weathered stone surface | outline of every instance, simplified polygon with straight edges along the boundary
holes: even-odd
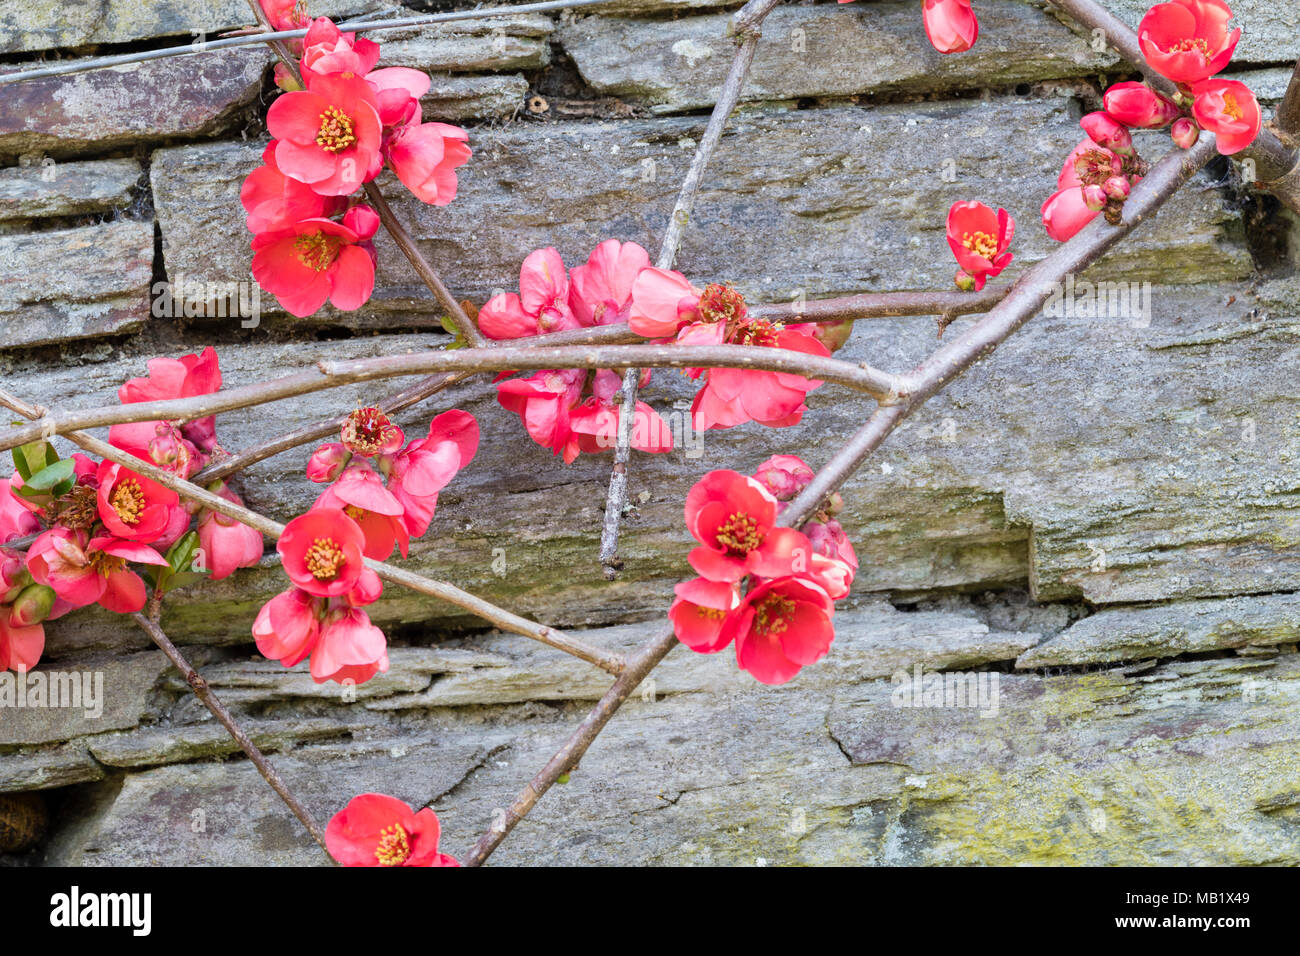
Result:
[[[257,98],[270,54],[262,48],[254,47],[208,53],[198,56],[154,60],[68,76],[40,78],[5,87],[5,109],[0,112],[0,156],[47,152],[59,156],[169,138],[210,136],[228,127],[234,114]]]
[[[1294,644],[1300,640],[1300,595],[1283,594],[1164,604],[1150,607],[1103,610],[1070,626],[1061,634],[1021,655],[1015,664],[1020,669],[1164,657],[1230,648]]]
[[[6,751],[0,754],[0,792],[55,788],[101,780],[105,771],[91,756],[81,740],[71,742],[34,749]]]
[[[1295,864],[1300,858],[1290,837],[1300,776],[1294,708],[1300,698],[1300,664],[1293,653],[1270,661],[1182,661],[1130,676],[1122,670],[1065,676],[998,675],[997,714],[983,717],[974,709],[895,707],[895,685],[881,679],[851,685],[831,669],[811,668],[783,688],[744,684],[627,702],[569,780],[549,794],[494,855],[494,864],[990,864],[1027,863],[1144,864]],[[443,819],[443,850],[460,856],[569,732],[578,714],[508,709],[489,712],[473,726],[447,722],[435,711],[419,722],[408,716],[400,737],[304,746],[276,758],[276,766],[313,812],[323,818],[337,811],[343,794],[379,789],[419,806],[431,804]],[[46,862],[97,864],[322,863],[319,853],[246,760],[129,773],[116,800],[84,819],[80,834]],[[207,827],[199,834],[191,824],[200,810]],[[700,660],[679,648],[668,659]]]
[[[689,276],[732,280],[749,296],[766,300],[856,292],[946,287],[954,270],[944,234],[945,215],[952,201],[974,195],[1019,217],[1015,270],[1046,255],[1054,245],[1036,223],[1040,203],[1052,192],[1061,161],[1082,135],[1067,100],[983,102],[748,115],[734,121],[707,177],[679,262]],[[425,206],[386,174],[381,182],[397,210],[456,293],[483,301],[494,289],[515,288],[523,251],[553,245],[575,265],[603,238],[620,237],[654,248],[704,122],[697,117],[616,123],[572,123],[473,130],[474,159],[461,172],[457,201],[446,208]],[[251,259],[237,192],[244,177],[259,163],[260,147],[253,143],[196,146],[155,151],[151,172],[168,274],[218,281],[246,280]],[[1250,275],[1251,257],[1236,239],[1241,221],[1217,193],[1194,186],[1181,192],[1158,217],[1094,270],[1109,279],[1206,282]],[[323,320],[362,327],[434,325],[428,294],[398,251],[381,235],[376,292],[370,303],[356,314],[329,313]],[[1143,149],[1163,150],[1165,136],[1143,137]],[[884,148],[905,138],[916,145],[905,152]],[[1000,159],[1009,151],[1023,160],[1013,168]],[[956,182],[943,181],[948,162]]]
[[[1279,3],[1274,0],[1232,0],[1230,5],[1235,15],[1235,25],[1242,28],[1242,36],[1233,58],[1233,65],[1290,62],[1300,58],[1300,8],[1291,3]],[[1108,0],[1106,9],[1136,29],[1152,4],[1145,0]]]
[[[531,14],[474,21],[460,21],[387,31],[377,36],[382,48],[381,63],[385,66],[405,66],[431,71],[467,72],[540,68],[550,62],[549,36],[554,28],[553,20],[543,15]]]
[[[459,122],[472,119],[509,119],[522,107],[529,88],[528,82],[521,74],[500,76],[434,76],[430,92],[420,99],[424,121]]]
[[[176,35],[188,39],[200,39],[200,30],[208,40],[224,30],[252,24],[253,16],[245,0],[69,0],[53,5],[39,0],[8,0],[0,11],[0,54],[98,44],[121,43],[152,37]],[[339,17],[382,10],[393,6],[383,0],[311,0],[310,13],[315,16]]]
[[[944,57],[929,44],[915,3],[870,3],[851,6],[779,7],[766,19],[743,99],[752,101],[979,88],[1008,88],[1027,81],[1096,75],[1119,61],[1112,51],[1099,52],[1047,13],[1015,0],[991,0],[980,6],[980,42],[962,56]],[[560,40],[587,82],[599,92],[653,105],[658,112],[679,112],[713,106],[732,61],[736,42],[729,36],[729,14],[671,21],[613,19],[597,16],[584,18],[560,31]]]
[[[98,225],[51,231],[0,235],[0,349],[133,331],[150,315],[148,297],[153,261],[153,222],[121,220]]]
[[[0,169],[0,221],[80,215],[106,212],[126,207],[131,201],[134,188],[142,173],[142,167],[134,159],[100,161],[35,164]]]
[[[208,724],[173,727],[146,728],[123,734],[105,734],[88,740],[89,753],[101,763],[113,767],[135,768],[181,763],[238,753],[241,747],[214,718]],[[265,753],[275,753],[305,741],[345,737],[353,728],[334,719],[301,719],[290,721],[241,721],[242,727],[259,750]]]
[[[79,659],[74,668],[62,669],[47,664],[22,677],[7,672],[0,679],[0,701],[7,701],[0,709],[0,746],[19,744],[42,744],[137,726],[146,711],[149,694],[157,678],[168,665],[161,653],[156,651],[126,656]],[[42,706],[31,708],[38,686],[42,696]],[[16,692],[27,706],[18,706],[17,698],[6,700],[8,695]],[[93,700],[82,695],[88,681]],[[9,682],[25,680],[25,684],[14,685]]]

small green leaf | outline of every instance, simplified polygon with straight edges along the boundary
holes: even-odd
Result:
[[[199,537],[196,530],[190,530],[171,546],[165,556],[173,572],[189,571],[192,567],[194,555],[199,546]]]
[[[74,459],[63,459],[44,467],[24,480],[24,486],[40,491],[47,491],[74,475],[75,463]]]

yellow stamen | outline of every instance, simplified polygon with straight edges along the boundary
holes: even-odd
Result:
[[[311,574],[318,580],[328,580],[334,578],[346,560],[345,554],[332,538],[317,538],[305,552],[304,561]]]
[[[397,866],[403,864],[411,854],[411,850],[406,832],[400,824],[395,824],[380,831],[380,839],[375,852],[375,857],[381,866]]]
[[[1167,52],[1171,53],[1180,53],[1196,51],[1202,54],[1206,59],[1210,59],[1211,53],[1207,41],[1199,38],[1188,38],[1179,41],[1168,48]]]
[[[298,236],[294,242],[294,249],[300,262],[314,271],[320,272],[332,265],[336,258],[341,241],[337,237],[320,233]]]
[[[133,526],[138,523],[146,504],[145,497],[138,482],[132,478],[125,478],[117,484],[110,496],[110,503],[120,520],[128,526]]]
[[[746,513],[738,512],[733,514],[717,530],[716,539],[730,554],[742,557],[763,544],[764,535],[759,529],[758,522]]]
[[[965,248],[986,259],[991,260],[998,254],[998,242],[996,237],[984,232],[978,232],[972,233],[968,232],[963,235],[962,244]]]
[[[342,151],[356,142],[351,119],[337,107],[329,106],[320,115],[320,125],[316,141],[319,146],[328,152],[335,153]]]
[[[753,627],[759,635],[779,634],[787,631],[795,609],[795,602],[789,599],[774,593],[764,598],[757,607]]]
[[[1230,91],[1226,91],[1222,94],[1223,106],[1223,113],[1234,120],[1239,121],[1243,119],[1244,113],[1234,94]]]

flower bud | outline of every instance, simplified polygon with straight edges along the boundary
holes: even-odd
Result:
[[[1109,178],[1102,186],[1102,189],[1109,198],[1121,201],[1127,199],[1130,193],[1131,189],[1128,179],[1123,176],[1117,176]]]
[[[1101,186],[1095,185],[1082,186],[1084,202],[1088,209],[1096,212],[1102,210],[1106,205],[1108,200],[1108,196]]]
[[[311,456],[306,469],[308,479],[317,483],[326,483],[334,481],[342,472],[353,456],[342,443],[335,442],[322,445]]]
[[[1105,94],[1103,100],[1105,112],[1118,121],[1132,128],[1151,129],[1163,128],[1178,118],[1181,112],[1179,106],[1170,99],[1139,82],[1125,82],[1113,85]]]
[[[1133,153],[1132,139],[1128,129],[1105,112],[1097,111],[1082,117],[1080,125],[1095,143],[1118,154],[1128,155]]]
[[[969,292],[975,290],[976,282],[974,278],[962,270],[958,270],[954,278],[955,285],[962,291]]]
[[[819,323],[812,324],[810,330],[815,338],[820,342],[832,353],[836,351],[844,345],[853,331],[854,322],[849,319],[837,322]]]
[[[285,92],[295,92],[303,90],[303,86],[298,81],[290,72],[287,66],[283,63],[276,63],[274,71],[274,79],[275,85]]]
[[[22,590],[9,608],[8,623],[10,627],[24,627],[43,622],[53,608],[56,596],[55,591],[49,586],[33,583]]]
[[[1200,130],[1192,120],[1184,117],[1174,122],[1171,129],[1171,136],[1176,145],[1184,149],[1191,149],[1198,142]]]
[[[787,501],[797,496],[813,478],[814,472],[802,459],[792,455],[774,455],[760,465],[753,477],[766,487],[778,500]]]

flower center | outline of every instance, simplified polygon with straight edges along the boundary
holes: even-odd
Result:
[[[107,577],[125,567],[127,561],[119,556],[111,555],[102,551],[93,551],[88,553],[88,566],[93,569],[102,576]]]
[[[726,612],[722,610],[701,606],[697,606],[698,617],[716,620],[720,620],[726,617]]]
[[[962,243],[964,247],[984,259],[991,260],[995,257],[998,251],[998,243],[997,238],[985,232],[980,231],[975,233],[966,232],[963,236]]]
[[[298,236],[293,243],[297,257],[302,264],[317,272],[323,271],[335,261],[341,241],[337,237],[318,232],[313,234]]]
[[[350,118],[337,107],[329,106],[320,115],[320,125],[316,140],[317,144],[327,152],[336,153],[352,145],[356,140]]]
[[[128,526],[133,526],[138,523],[146,504],[145,497],[138,482],[133,478],[127,478],[119,481],[110,496],[110,503],[121,521]]]
[[[767,347],[778,347],[778,339],[782,326],[763,319],[751,319],[743,317],[734,323],[727,336],[727,343],[734,344],[749,345]]]
[[[763,636],[781,634],[787,630],[795,612],[795,601],[773,593],[768,595],[757,605],[753,627],[756,633]]]
[[[706,322],[721,322],[727,323],[743,321],[747,316],[747,308],[743,296],[734,289],[726,285],[715,283],[707,286],[701,295],[697,305],[697,310],[700,320]]]
[[[349,415],[341,430],[341,439],[346,448],[354,453],[368,456],[375,455],[385,447],[393,437],[393,427],[390,419],[379,408],[371,406],[358,409]]]
[[[407,833],[400,824],[395,824],[380,831],[380,838],[374,855],[381,866],[398,866],[404,863],[411,854]]]
[[[743,511],[732,514],[717,530],[715,537],[718,544],[724,547],[729,554],[742,557],[763,544],[764,536],[757,521]]]
[[[1243,111],[1234,94],[1230,91],[1226,91],[1222,94],[1223,106],[1223,113],[1234,120],[1239,121],[1243,119]]]
[[[328,580],[334,578],[347,559],[342,550],[332,538],[316,538],[305,552],[304,561],[311,574],[318,580]]]
[[[65,495],[53,503],[52,510],[53,516],[58,524],[71,530],[89,530],[98,518],[97,502],[95,490],[85,485],[76,485]]]
[[[1212,55],[1208,44],[1205,39],[1197,38],[1187,38],[1177,42],[1168,48],[1167,52],[1172,53],[1198,52],[1207,59]]]
[[[346,514],[351,518],[358,521],[362,519],[366,513],[364,509],[354,505],[348,504],[343,509]]]

